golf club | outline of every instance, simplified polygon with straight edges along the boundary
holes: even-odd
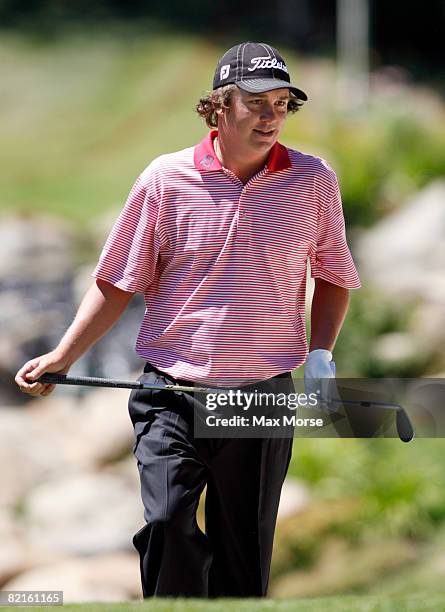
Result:
[[[177,385],[161,385],[147,384],[137,381],[133,381],[113,379],[107,379],[95,377],[71,376],[63,374],[45,373],[35,381],[46,384],[58,384],[99,387],[158,390],[186,392],[193,393],[219,393],[226,394],[228,389]],[[396,411],[396,428],[400,439],[404,442],[410,442],[414,437],[414,430],[406,412],[399,404],[376,401],[354,401],[350,400],[330,399],[329,403],[367,408],[374,406],[384,409]],[[344,418],[344,415],[340,413],[333,413],[336,414]]]

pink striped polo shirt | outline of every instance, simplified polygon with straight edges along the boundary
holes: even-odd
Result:
[[[308,351],[305,323],[305,296],[307,261],[309,256],[312,275],[345,288],[359,288],[360,282],[346,240],[340,193],[335,173],[324,160],[275,143],[264,168],[244,184],[230,171],[222,167],[212,145],[218,131],[212,131],[199,145],[156,158],[138,177],[104,247],[93,276],[111,283],[124,291],[144,293],[146,309],[136,344],[136,353],[159,369],[174,377],[211,385],[232,386],[253,383],[293,369],[304,363]]]

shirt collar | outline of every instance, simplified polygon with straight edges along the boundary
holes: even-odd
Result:
[[[222,167],[218,159],[214,150],[213,142],[218,133],[217,130],[211,130],[208,134],[194,149],[194,163],[196,168],[200,171],[209,171],[222,170]]]
[[[200,171],[213,171],[222,170],[222,167],[214,151],[213,142],[218,134],[218,130],[212,130],[194,149],[194,163],[196,168]],[[269,154],[266,164],[267,171],[274,172],[286,169],[291,167],[291,163],[289,157],[286,147],[277,142],[273,146]]]

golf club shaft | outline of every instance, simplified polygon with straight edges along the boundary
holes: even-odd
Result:
[[[71,376],[60,374],[46,373],[39,377],[36,382],[47,384],[59,384],[83,386],[121,388],[134,389],[148,389],[202,393],[211,393],[221,391],[208,388],[176,385],[153,385],[147,384],[137,381],[133,381],[113,379],[107,379],[95,377]]]

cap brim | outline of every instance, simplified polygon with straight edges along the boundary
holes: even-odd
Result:
[[[306,101],[308,100],[306,93],[286,81],[278,79],[252,79],[235,82],[240,89],[249,93],[263,93],[267,91],[283,88],[287,88],[299,99]]]

